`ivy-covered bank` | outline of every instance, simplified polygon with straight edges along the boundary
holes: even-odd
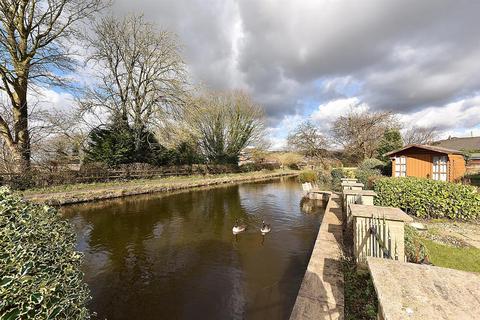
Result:
[[[81,271],[82,257],[80,253],[75,250],[75,234],[68,222],[63,220],[56,210],[47,206],[31,204],[24,201],[19,197],[11,194],[7,188],[0,188],[0,319],[10,320],[17,319],[86,319],[91,318],[85,304],[90,300],[88,287],[83,281],[83,275]]]
[[[376,180],[373,188],[377,192],[376,205],[389,206],[402,208],[409,214],[422,218],[444,218],[468,220],[473,219],[478,219],[480,216],[480,196],[475,187],[456,183],[437,181],[429,179],[410,177],[402,178],[384,178]]]

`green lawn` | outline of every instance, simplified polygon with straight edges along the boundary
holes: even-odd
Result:
[[[471,247],[459,248],[445,245],[429,240],[423,240],[429,252],[430,261],[436,266],[474,272],[480,272],[480,249]]]

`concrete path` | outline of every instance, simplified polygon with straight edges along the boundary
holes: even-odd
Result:
[[[291,320],[304,319],[344,319],[344,279],[341,260],[343,243],[342,232],[342,221],[341,200],[336,194],[332,194],[332,197],[328,204],[324,215],[310,260],[290,318]]]

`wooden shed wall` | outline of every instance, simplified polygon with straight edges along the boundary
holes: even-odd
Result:
[[[464,157],[461,155],[450,154],[448,155],[449,163],[449,181],[456,181],[460,179],[461,177],[465,175],[466,171],[466,166]]]
[[[421,150],[411,150],[416,153],[400,152],[394,156],[406,156],[406,175],[409,176],[418,177],[431,178],[433,169],[432,163],[432,159],[433,155],[431,153],[423,152],[418,152]],[[392,163],[392,177],[396,176],[395,175],[395,161],[393,158]]]
[[[405,150],[394,155],[395,156],[406,156],[406,175],[408,176],[428,178],[433,178],[433,157],[442,154],[428,150],[417,148],[414,148]],[[448,156],[448,168],[447,177],[448,181],[454,181],[458,180],[466,173],[466,169],[464,157],[462,155],[450,154]],[[395,160],[392,160],[392,177],[395,177]]]
[[[432,172],[433,168],[432,163],[432,155],[427,153],[423,154],[412,154],[406,155],[407,159],[406,172],[407,176],[430,178],[432,177]]]

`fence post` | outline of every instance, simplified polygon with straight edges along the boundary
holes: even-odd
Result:
[[[353,219],[354,241],[354,253],[357,261],[364,262],[366,257],[370,256],[384,258],[404,260],[404,226],[405,222],[414,220],[398,208],[384,207],[354,204],[350,204],[350,208]],[[395,242],[394,246],[394,250],[392,253],[392,238]]]

